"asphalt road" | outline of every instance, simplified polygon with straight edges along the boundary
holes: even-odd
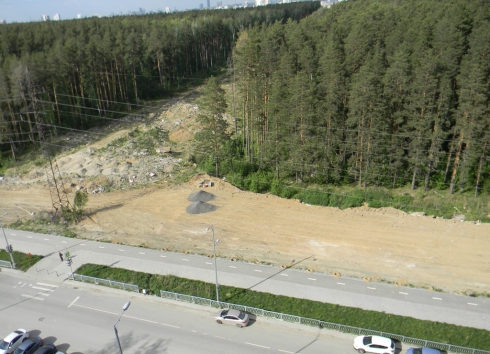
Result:
[[[187,304],[175,303],[159,298],[98,287],[93,285],[40,281],[27,275],[11,274],[0,272],[1,295],[0,300],[0,336],[4,336],[18,328],[29,330],[31,335],[39,335],[47,343],[55,343],[59,350],[72,354],[96,354],[119,353],[113,327],[122,311],[122,307],[127,301],[131,301],[131,305],[124,313],[118,326],[120,342],[124,353],[197,353],[212,354],[279,353],[320,353],[333,354],[355,352],[352,346],[353,336],[320,329],[302,327],[274,320],[258,318],[246,328],[218,324],[214,322],[214,309]]]
[[[260,291],[320,301],[424,319],[490,330],[490,299],[481,297],[471,297],[407,287],[402,287],[386,283],[367,283],[359,279],[351,278],[336,278],[328,274],[310,273],[294,268],[301,267],[301,260],[294,260],[291,268],[283,269],[263,265],[217,259],[219,283],[253,289]],[[60,263],[57,255],[58,251],[64,252],[66,248],[75,256],[73,267],[89,262],[142,271],[151,273],[168,274],[215,283],[214,259],[196,255],[190,255],[112,244],[6,229],[7,237],[16,250],[47,256],[37,267],[28,272],[43,278],[55,271],[61,273],[67,272],[66,265]]]

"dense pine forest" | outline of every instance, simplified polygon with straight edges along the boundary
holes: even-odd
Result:
[[[308,2],[255,8],[213,11],[191,11],[169,14],[160,13],[141,16],[120,16],[108,18],[91,18],[80,20],[40,22],[0,25],[0,151],[10,150],[10,157],[14,158],[33,146],[38,146],[40,125],[36,125],[40,119],[46,135],[63,133],[67,131],[59,128],[87,129],[103,123],[105,118],[120,118],[135,110],[142,101],[168,96],[194,78],[207,76],[213,70],[226,67],[239,32],[258,25],[291,20],[298,21],[320,8],[319,2]]]
[[[490,190],[490,167],[488,163],[490,132],[489,102],[490,54],[490,5],[489,1],[435,0],[349,0],[319,11],[303,20],[256,26],[240,33],[233,56],[236,89],[234,109],[240,125],[241,150],[248,161],[273,174],[277,179],[293,177],[297,180],[321,185],[354,183],[361,187],[372,186],[398,187],[408,185],[413,189],[449,189],[450,193],[473,190],[475,197]]]
[[[490,190],[489,146],[490,142],[490,3],[485,0],[347,0],[322,9],[318,2],[305,2],[237,10],[192,12],[8,25],[0,27],[0,148],[12,158],[36,141],[36,115],[52,126],[86,129],[100,123],[100,117],[120,117],[136,108],[140,101],[160,98],[170,94],[194,77],[207,77],[223,69],[230,88],[229,92],[221,89],[219,80],[208,80],[200,118],[203,129],[196,142],[206,154],[192,157],[204,169],[243,188],[328,205],[342,196],[328,188],[347,186],[367,191],[371,188],[398,190],[447,191],[487,200]],[[388,194],[389,206],[395,199],[407,206],[409,196]],[[367,199],[365,194],[346,206],[360,205]],[[234,120],[231,125],[224,120],[226,114]],[[384,205],[378,193],[376,199],[379,207]]]

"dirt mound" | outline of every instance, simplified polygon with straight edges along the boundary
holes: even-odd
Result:
[[[193,203],[186,208],[187,213],[192,214],[199,214],[206,213],[214,211],[219,208],[217,206],[200,201],[198,201]]]
[[[216,197],[216,196],[212,194],[202,190],[199,191],[194,193],[189,196],[188,200],[192,202],[206,202],[214,200]]]

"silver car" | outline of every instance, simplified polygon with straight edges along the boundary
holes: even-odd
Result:
[[[235,325],[240,328],[246,326],[249,322],[249,318],[248,314],[242,311],[231,309],[225,309],[221,310],[216,314],[215,319],[217,323],[222,324],[222,323]]]
[[[29,338],[29,333],[24,329],[17,329],[4,338],[0,343],[0,354],[10,354],[14,352],[18,347],[22,343]]]

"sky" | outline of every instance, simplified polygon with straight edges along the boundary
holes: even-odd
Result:
[[[77,17],[78,13],[85,17],[89,17],[94,15],[109,16],[112,14],[126,14],[129,12],[138,11],[140,7],[148,12],[164,11],[167,6],[172,11],[176,10],[181,11],[193,9],[198,9],[201,2],[205,8],[207,0],[0,0],[0,20],[4,20],[8,23],[19,22],[40,21],[43,14],[47,14],[52,19],[55,14],[59,14],[62,20],[72,19]],[[211,7],[216,6],[217,0],[210,0]],[[228,2],[224,0],[223,5],[235,2],[231,0]]]

